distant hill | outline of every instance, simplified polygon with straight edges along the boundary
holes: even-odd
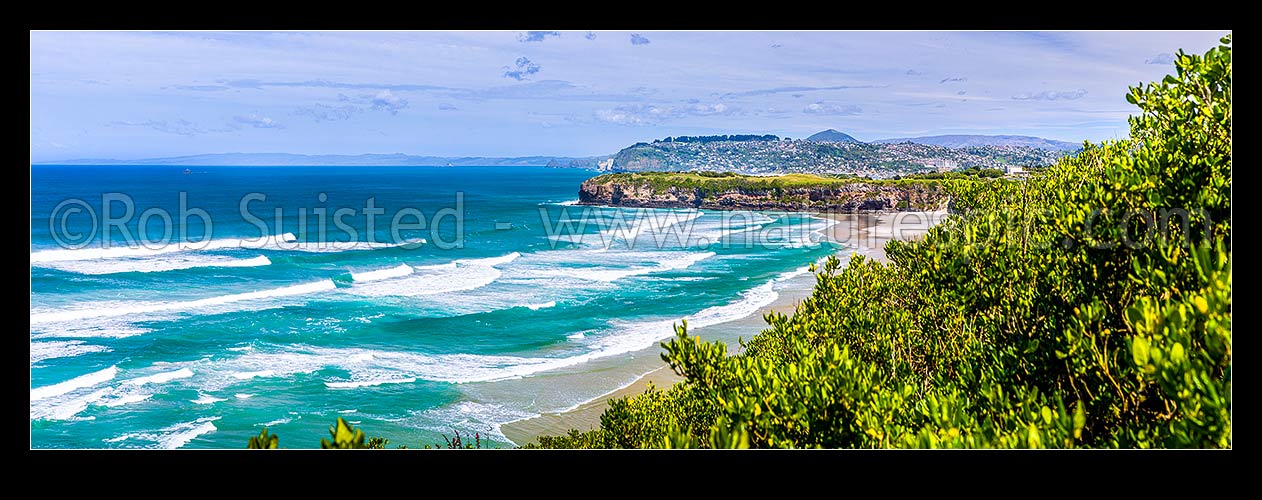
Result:
[[[985,146],[957,148],[915,143],[873,144],[856,141],[778,140],[732,140],[728,140],[639,142],[621,150],[607,163],[601,162],[600,170],[613,172],[684,171],[731,172],[752,175],[775,175],[787,173],[840,174],[881,178],[932,171],[972,168],[1003,169],[1009,166],[1048,166],[1069,153],[1060,150],[1019,146]],[[851,137],[832,130],[838,136]]]
[[[829,129],[809,136],[806,140],[816,142],[852,143],[861,143],[861,142],[849,135],[834,129]]]
[[[454,157],[420,156],[401,154],[309,155],[278,153],[224,153],[134,160],[88,159],[37,162],[33,164],[92,165],[164,165],[187,166],[448,166],[538,166],[596,168],[598,162],[609,156],[575,158],[571,157],[538,156],[518,157]]]
[[[939,135],[933,136],[883,139],[870,142],[876,144],[889,144],[909,142],[919,144],[956,148],[964,148],[986,146],[1023,146],[1048,150],[1073,152],[1081,148],[1081,144],[1029,136],[1005,135]]]

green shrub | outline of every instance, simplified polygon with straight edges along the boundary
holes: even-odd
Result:
[[[368,438],[363,431],[352,426],[339,416],[334,426],[329,427],[330,439],[321,439],[321,449],[385,449],[389,444],[391,440],[381,437],[374,437]],[[424,449],[474,449],[489,448],[491,443],[481,441],[480,433],[476,433],[474,442],[464,442],[459,431],[454,431],[454,438],[448,438],[444,435],[445,444],[436,443],[424,445]],[[278,449],[278,436],[270,434],[266,426],[258,436],[250,437],[247,444],[247,449]],[[407,449],[407,446],[401,445],[397,449]]]
[[[366,437],[362,430],[355,429],[342,418],[338,417],[335,426],[331,426],[329,430],[332,440],[326,439],[321,439],[321,449],[358,449],[369,448],[365,442]]]
[[[265,426],[258,436],[250,437],[247,444],[247,449],[278,449],[278,435],[270,434],[268,430]]]

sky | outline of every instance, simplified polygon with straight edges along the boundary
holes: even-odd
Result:
[[[592,31],[252,32],[30,32],[30,152],[32,161],[93,158],[132,159],[231,152],[318,154],[396,153],[443,156],[589,156],[611,154],[633,143],[667,136],[748,133],[800,138],[832,127],[862,140],[940,134],[1018,134],[1077,142],[1125,137],[1132,106],[1123,99],[1129,87],[1174,73],[1172,53],[1204,53],[1226,32],[1170,31],[1007,32],[847,31]]]

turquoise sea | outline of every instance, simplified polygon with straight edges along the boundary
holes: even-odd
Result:
[[[503,423],[576,406],[631,382],[657,362],[658,342],[673,335],[672,324],[682,319],[729,342],[757,331],[724,329],[773,302],[784,283],[807,273],[805,267],[839,248],[819,239],[826,222],[808,214],[602,208],[575,206],[579,184],[597,172],[537,167],[211,167],[36,165],[31,172],[30,425],[33,448],[240,448],[264,426],[279,434],[283,448],[316,447],[339,415],[373,435],[412,447],[442,441],[442,435],[478,433],[498,447],[513,446],[498,431]],[[383,213],[371,219],[362,212],[369,199]],[[405,208],[404,226],[390,223]]]

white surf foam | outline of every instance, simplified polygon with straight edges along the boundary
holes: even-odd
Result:
[[[379,280],[405,276],[413,273],[414,269],[410,266],[404,264],[399,266],[390,268],[364,272],[360,273],[351,272],[352,280],[357,283]]]
[[[83,376],[53,386],[31,389],[31,419],[64,420],[72,419],[93,404],[108,407],[116,407],[148,400],[166,384],[174,380],[192,378],[195,374],[190,368],[185,367],[122,380],[110,386],[98,387],[115,379],[119,370],[116,366]],[[167,368],[174,363],[158,363],[143,371],[151,371],[153,367]]]
[[[187,444],[197,437],[218,430],[213,422],[221,417],[208,417],[199,419],[193,422],[181,424],[164,429],[167,433],[157,440],[161,448],[166,449],[177,449]]]
[[[503,266],[521,257],[520,253],[512,252],[503,256],[475,259],[461,259],[442,264],[411,267],[404,265],[393,268],[369,272],[367,280],[361,280],[353,273],[355,283],[349,288],[341,289],[346,293],[375,297],[384,296],[420,296],[451,293],[476,289],[490,284],[500,277],[503,273],[494,266]]]
[[[34,365],[39,362],[51,359],[73,357],[96,352],[108,352],[112,350],[106,346],[87,344],[78,340],[71,341],[30,342],[30,364]]]
[[[157,257],[55,261],[35,263],[39,266],[88,275],[101,275],[132,272],[148,273],[197,268],[225,268],[258,267],[273,264],[266,256],[258,256],[251,258],[236,258],[223,256],[191,254],[193,255],[173,255]]]
[[[227,401],[223,398],[217,398],[209,395],[199,394],[199,398],[189,401],[195,404],[212,404],[216,402]]]
[[[634,240],[647,230],[656,236],[669,238],[668,230],[673,226],[686,223],[701,217],[705,213],[698,211],[682,211],[646,209],[640,209],[630,216],[626,210],[615,213],[615,218],[606,224],[606,228],[599,235],[606,248],[617,239]],[[690,226],[685,226],[678,234],[683,236],[690,232]]]
[[[716,255],[714,252],[699,252],[686,254],[676,257],[668,258],[653,266],[640,266],[627,268],[557,267],[530,270],[527,275],[558,277],[568,277],[586,280],[609,282],[629,277],[688,268],[697,263]]]
[[[458,292],[476,289],[490,284],[501,276],[501,271],[488,266],[474,266],[458,269],[454,267],[434,268],[417,267],[417,272],[407,277],[364,283],[341,290],[347,293],[376,297],[381,296],[420,296]]]
[[[454,261],[458,266],[462,265],[469,266],[500,266],[512,262],[522,256],[519,252],[512,252],[503,256],[475,259],[462,259]]]
[[[212,265],[214,267],[255,267],[271,265],[272,263],[268,257],[260,255],[260,256],[247,259],[241,259],[223,262],[218,262]]]
[[[794,270],[783,273],[776,278],[774,282],[778,284],[808,273],[810,273],[809,266],[805,266]]]
[[[682,234],[678,241],[686,247],[706,247],[717,242],[726,240],[730,244],[742,244],[754,239],[757,235],[751,234],[743,234],[754,232],[763,228],[765,224],[777,220],[757,212],[722,212],[716,217],[706,217],[697,220],[686,234]],[[677,241],[673,237],[664,241]]]
[[[160,362],[138,371],[151,374],[122,380],[104,387],[100,386],[116,378],[119,370],[114,367],[52,386],[32,390],[30,414],[32,420],[71,420],[78,419],[77,415],[92,405],[107,407],[118,407],[148,400],[172,381],[194,377],[195,373],[186,366],[171,371],[170,366],[178,364]],[[212,401],[195,401],[200,404]],[[154,368],[164,369],[155,373]]]
[[[432,265],[420,266],[416,266],[413,270],[452,270],[457,268],[456,262],[448,262],[450,263]]]
[[[531,310],[538,310],[547,308],[551,308],[556,306],[556,301],[548,301],[548,302],[533,304],[527,304],[523,306]]]
[[[31,420],[71,420],[79,413],[83,411],[90,405],[98,402],[113,392],[111,388],[103,388],[84,395],[65,398],[53,397],[37,401],[33,399],[31,403],[30,414]]]
[[[103,406],[110,407],[116,407],[143,401],[150,399],[153,395],[152,393],[124,393],[108,400],[99,403]]]
[[[42,250],[30,253],[30,263],[37,264],[59,262],[127,258],[143,258],[183,251],[207,251],[237,249],[318,252],[336,252],[358,250],[369,250],[407,246],[412,247],[428,243],[423,239],[411,239],[400,242],[322,241],[314,242],[300,242],[292,232],[258,238],[226,238],[192,242],[177,241],[166,244],[155,244],[148,246],[117,246],[107,247],[91,246],[75,249]]]
[[[151,329],[136,327],[121,321],[110,322],[106,321],[91,324],[69,323],[54,323],[44,324],[34,328],[31,336],[31,340],[49,338],[123,338],[148,333]],[[42,314],[48,312],[58,312],[54,310],[35,310],[33,314]]]
[[[416,247],[428,242],[424,239],[414,239],[396,243],[379,242],[340,241],[326,242],[303,242],[279,243],[268,249],[277,250],[322,253],[328,253],[348,251],[373,250],[400,247]]]
[[[336,389],[343,388],[354,388],[367,387],[390,384],[414,383],[417,379],[414,377],[403,377],[405,378],[387,379],[381,379],[354,381],[338,382],[324,382],[327,387]]]
[[[764,241],[759,242],[764,246],[790,248],[816,247],[826,243],[827,237],[822,233],[830,227],[840,222],[830,218],[812,216],[804,221],[794,225],[786,227],[784,232],[766,237],[759,235]]]
[[[247,380],[258,377],[270,377],[275,376],[275,372],[272,370],[259,370],[261,371],[246,372],[232,373],[231,376],[240,380]]]
[[[79,389],[91,387],[107,382],[113,379],[117,374],[118,370],[116,366],[111,367],[95,372],[84,375],[53,385],[36,388],[30,390],[30,397],[31,401],[35,401],[65,394]]]
[[[74,321],[90,318],[137,315],[159,312],[183,311],[246,301],[292,296],[337,289],[332,280],[327,280],[260,291],[233,294],[188,301],[176,302],[125,303],[120,305],[97,306],[90,303],[78,308],[42,313],[32,313],[31,324]]]
[[[501,433],[501,424],[533,417],[538,414],[512,408],[503,405],[468,401],[462,401],[453,404],[416,413],[412,417],[404,419],[398,423],[408,426],[445,434],[450,437],[453,428],[461,430],[461,442],[472,443],[475,439],[474,433],[481,434],[481,440],[486,441],[490,438],[497,438],[503,441],[511,442]]]
[[[688,319],[689,328],[699,328],[713,326],[748,317],[774,302],[779,296],[776,287],[788,280],[809,272],[808,266],[779,274],[771,280],[743,292],[741,298],[728,304],[710,307],[682,319]],[[674,326],[680,320],[661,320],[657,321],[630,323],[615,322],[615,330],[590,341],[597,347],[594,358],[630,352],[650,347],[660,341],[674,336]]]
[[[491,266],[502,265],[516,259],[521,254],[515,253],[496,258],[463,260],[440,265],[426,266],[418,266],[413,273],[402,277],[358,283],[341,291],[348,293],[369,296],[420,296],[451,293],[476,289],[490,284],[501,276],[503,272]]]
[[[153,383],[158,384],[167,382],[173,380],[192,377],[195,374],[187,367],[176,370],[148,376],[134,378],[123,381],[123,384],[130,385],[141,385]]]
[[[145,257],[184,251],[200,251],[234,249],[278,249],[282,245],[297,245],[295,236],[291,233],[283,233],[282,235],[257,238],[226,238],[192,242],[177,241],[166,244],[156,244],[149,246],[119,246],[103,247],[90,245],[82,248],[37,251],[30,254],[31,264],[40,263]]]
[[[167,449],[177,449],[187,444],[197,437],[218,430],[213,422],[221,418],[217,417],[205,417],[189,422],[180,423],[161,429],[157,432],[137,433],[129,433],[113,438],[103,439],[104,442],[113,443],[131,440],[148,441],[154,444],[156,448]]]

